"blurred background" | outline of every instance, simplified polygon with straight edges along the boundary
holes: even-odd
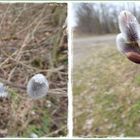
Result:
[[[134,14],[137,18],[139,21],[140,19],[140,14],[139,16],[140,8],[139,10],[140,4],[139,2],[133,3],[135,2],[119,2],[121,3],[115,2],[111,3],[107,2],[103,3],[99,2],[95,3],[77,3],[73,4],[72,9],[72,15],[74,16],[74,20],[72,21],[72,25],[74,28],[74,32],[78,34],[79,33],[86,35],[84,34],[92,34],[97,35],[106,34],[115,33],[119,32],[118,21],[118,15],[123,9],[128,10]]]
[[[67,8],[67,4],[63,3],[8,3],[1,3],[0,6],[0,82],[4,83],[8,87],[8,91],[10,96],[8,99],[4,99],[0,98],[0,137],[29,137],[33,138],[42,137],[50,137],[67,136],[67,68],[67,39],[66,24]],[[41,73],[46,76],[48,80],[50,89],[48,95],[42,99],[34,101],[31,101],[28,96],[26,90],[26,86],[30,78],[37,73]]]
[[[132,136],[140,136],[139,132],[140,130],[140,65],[131,62],[123,55],[117,50],[116,45],[116,37],[119,32],[118,23],[118,17],[119,13],[123,10],[127,10],[133,13],[140,23],[140,2],[98,2],[94,3],[72,3],[72,12],[73,20],[71,23],[73,30],[73,92],[74,100],[73,104],[74,108],[74,136],[91,137],[108,137],[117,136],[121,137]]]

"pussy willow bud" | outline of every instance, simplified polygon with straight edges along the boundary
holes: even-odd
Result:
[[[8,95],[7,89],[6,88],[3,83],[0,83],[0,98],[7,97]]]
[[[49,86],[48,82],[45,76],[41,74],[37,74],[33,76],[29,81],[27,85],[27,94],[33,99],[38,99],[43,97],[46,96],[48,92]]]
[[[117,35],[117,37],[116,41],[118,50],[124,54],[125,54],[126,57],[131,61],[135,63],[140,64],[140,47],[139,43],[140,37],[140,31],[139,24],[136,18],[128,11],[122,11],[119,16],[118,18],[119,20],[119,26],[121,33]]]
[[[127,42],[136,41],[140,39],[140,29],[139,24],[135,16],[130,13],[131,12],[124,10],[126,11],[122,11],[119,16],[118,18],[119,24],[119,26],[120,30],[124,37]]]

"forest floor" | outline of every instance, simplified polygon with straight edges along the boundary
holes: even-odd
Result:
[[[8,4],[0,4],[0,82],[2,82],[8,87],[9,97],[8,99],[0,99],[0,137],[33,137],[31,138],[40,137],[50,137],[67,136],[67,80],[67,50],[66,29],[64,25],[67,14],[67,5],[65,4],[50,3],[50,4],[45,3],[41,4],[25,3],[14,3]],[[29,98],[26,91],[26,86],[30,78],[37,73],[41,73],[45,75],[49,82],[49,87],[50,87],[48,95],[42,99],[34,101]]]
[[[91,137],[108,137],[117,136],[121,137],[128,136],[140,136],[139,132],[140,130],[140,65],[135,64],[131,62],[123,55],[117,50],[116,45],[116,35],[103,35],[95,37],[88,36],[82,37],[75,37],[73,43],[73,76],[72,74],[73,82],[73,91],[74,121],[74,136]]]

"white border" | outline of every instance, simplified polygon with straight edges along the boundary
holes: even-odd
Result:
[[[72,88],[72,61],[73,63],[72,56],[72,29],[70,24],[72,19],[71,12],[70,12],[72,8],[71,5],[72,7],[71,3],[67,3],[68,5],[67,4],[68,10],[67,9],[68,16],[67,23],[68,39],[68,137],[72,138],[73,136],[73,103]]]
[[[67,136],[63,137],[51,137],[33,138],[9,138],[0,138],[1,139],[50,139],[48,140],[55,139],[76,139],[104,139],[102,140],[110,139],[114,140],[121,139],[140,139],[140,137],[135,137],[137,138],[131,137],[122,137],[124,138],[117,137],[99,138],[91,138],[85,137],[85,138],[73,136],[73,103],[72,86],[72,78],[73,60],[73,54],[72,52],[73,48],[72,44],[73,44],[72,38],[73,40],[72,30],[72,26],[70,24],[71,22],[69,21],[73,20],[71,15],[72,3],[97,3],[104,2],[102,3],[115,2],[140,2],[140,1],[88,1],[84,0],[78,1],[71,0],[71,1],[53,1],[35,1],[11,1],[5,0],[7,1],[0,1],[0,3],[56,3],[67,3],[67,13],[68,17],[67,22],[68,40],[68,88],[67,92],[68,96],[68,108],[67,129],[68,131]]]

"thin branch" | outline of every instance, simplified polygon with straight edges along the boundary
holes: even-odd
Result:
[[[50,137],[57,134],[61,131],[66,129],[66,126],[64,126],[60,128],[55,131],[54,131],[51,133],[50,133],[44,137]]]
[[[9,3],[7,9],[6,10],[0,23],[0,30],[1,32],[2,25],[7,14],[10,8],[11,4],[12,3]]]
[[[65,88],[58,88],[56,89],[49,89],[48,94],[48,96],[56,96],[63,97],[67,97],[66,90]],[[7,80],[5,80],[1,78],[0,77],[0,81],[5,84],[13,87],[18,89],[26,91],[24,90],[26,90],[26,86],[22,85],[17,85],[14,83]]]

